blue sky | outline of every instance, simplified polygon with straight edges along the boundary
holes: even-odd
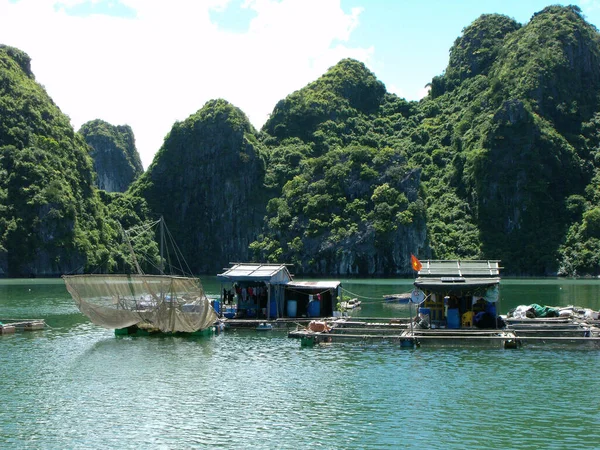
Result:
[[[0,43],[18,47],[31,55],[34,75],[77,129],[86,121],[99,118],[116,125],[129,124],[133,129],[144,167],[148,166],[175,121],[184,119],[198,110],[211,98],[224,98],[243,110],[257,129],[261,127],[278,100],[316,79],[342,58],[351,57],[364,62],[386,86],[388,90],[410,100],[417,100],[425,94],[425,85],[446,68],[450,48],[463,29],[482,14],[496,13],[505,14],[523,24],[528,22],[533,14],[556,2],[532,0],[469,0],[465,1],[413,0],[173,0],[167,2],[149,0],[0,0]],[[590,23],[600,27],[600,0],[573,0]]]

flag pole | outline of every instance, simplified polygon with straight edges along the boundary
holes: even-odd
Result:
[[[422,268],[422,263],[416,258],[414,254],[411,253],[411,266],[415,273],[415,282],[417,276],[419,272]],[[413,296],[412,294],[409,302],[409,306],[410,326],[411,334],[413,337],[413,344],[415,340],[414,335],[413,325],[412,310]],[[416,285],[413,290],[413,294],[417,290]],[[418,308],[417,311],[418,314]]]

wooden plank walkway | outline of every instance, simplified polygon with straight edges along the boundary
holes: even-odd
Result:
[[[287,328],[299,326],[305,326],[314,320],[323,320],[325,319],[305,318],[290,318],[268,319],[258,319],[254,318],[238,319],[230,319],[224,318],[220,319],[224,325],[226,329],[240,329],[255,328],[261,324],[271,324],[275,328]]]

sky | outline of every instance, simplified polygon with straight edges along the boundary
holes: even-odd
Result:
[[[425,85],[446,69],[450,47],[464,29],[482,14],[500,13],[526,24],[534,14],[550,4],[573,4],[579,6],[588,21],[600,29],[600,0],[573,0],[569,3],[531,0],[130,0],[0,0],[0,43],[21,49],[30,55],[33,74],[77,130],[87,121],[101,119],[114,125],[131,125],[144,168],[148,167],[175,122],[185,120],[211,99],[223,98],[242,110],[257,129],[261,128],[278,101],[315,80],[343,58],[353,58],[363,62],[386,86],[387,90],[409,100],[418,100],[426,94]]]

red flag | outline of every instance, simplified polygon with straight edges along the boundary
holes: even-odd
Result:
[[[417,271],[417,272],[421,270],[422,268],[422,264],[412,253],[411,256],[411,263],[413,270]]]

